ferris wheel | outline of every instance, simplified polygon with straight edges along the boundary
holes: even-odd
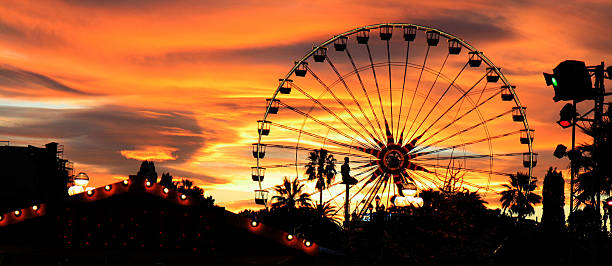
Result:
[[[356,184],[346,187],[338,177],[322,189],[309,185],[310,194],[342,209],[348,197],[354,216],[363,217],[374,201],[381,206],[393,206],[399,197],[414,196],[413,192],[424,189],[452,189],[491,190],[492,182],[520,170],[530,175],[537,162],[537,154],[533,153],[534,130],[529,127],[526,109],[520,102],[515,87],[485,55],[462,39],[432,27],[402,23],[384,23],[357,28],[341,33],[314,47],[294,64],[286,75],[280,78],[278,86],[266,103],[262,119],[257,121],[258,141],[251,146],[256,165],[252,167],[252,180],[256,182],[255,203],[266,205],[270,187],[279,183],[283,176],[305,179],[308,165],[312,165],[312,154],[329,158],[328,164],[339,167],[346,159]]]

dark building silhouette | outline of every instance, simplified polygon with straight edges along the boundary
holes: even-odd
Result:
[[[47,203],[63,200],[67,195],[67,186],[71,170],[70,163],[62,158],[63,152],[63,146],[58,145],[58,143],[53,142],[45,145],[45,147],[25,146],[0,146],[0,213],[40,203]]]
[[[129,180],[121,181],[71,196],[63,202],[36,205],[0,214],[0,253],[3,257],[3,265],[220,265],[273,264],[312,265],[320,249],[317,244],[227,211],[223,208],[202,204],[200,199],[188,196],[176,190],[148,181],[145,176],[131,175]]]

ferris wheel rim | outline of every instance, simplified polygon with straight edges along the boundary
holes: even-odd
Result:
[[[527,119],[525,109],[522,105],[514,88],[499,68],[495,66],[491,60],[466,41],[456,36],[441,30],[431,27],[417,24],[401,23],[379,23],[356,28],[344,32],[336,35],[321,43],[313,47],[309,52],[296,62],[289,72],[281,79],[271,99],[276,99],[282,86],[286,83],[293,74],[299,65],[312,57],[317,50],[324,48],[331,44],[336,40],[342,37],[348,37],[360,31],[380,28],[384,26],[399,27],[415,27],[420,31],[432,31],[436,32],[441,36],[451,40],[455,40],[463,47],[467,49],[471,52],[476,52],[478,57],[496,72],[503,84],[513,96],[514,105],[519,108],[521,114],[524,118],[522,122],[524,129],[530,132],[530,128]],[[529,175],[531,178],[534,165],[533,156],[532,138],[528,138],[529,168]],[[272,102],[269,102],[266,107],[266,110],[264,114],[263,121],[267,121]],[[258,131],[257,151],[262,144],[262,133]],[[257,158],[257,168],[261,167],[260,158]],[[263,189],[262,180],[258,181],[260,190]],[[296,159],[297,157],[297,148],[296,150]]]

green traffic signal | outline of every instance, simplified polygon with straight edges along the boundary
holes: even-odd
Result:
[[[551,80],[553,86],[556,87],[558,83],[557,82],[556,78],[554,77],[552,77]]]

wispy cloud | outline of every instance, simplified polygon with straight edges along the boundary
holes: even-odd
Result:
[[[13,91],[16,89],[30,90],[34,89],[48,89],[82,96],[95,95],[69,86],[68,86],[52,78],[42,74],[29,71],[5,64],[0,65],[0,91],[6,91],[6,89],[12,89],[12,94],[28,94],[25,92]]]

